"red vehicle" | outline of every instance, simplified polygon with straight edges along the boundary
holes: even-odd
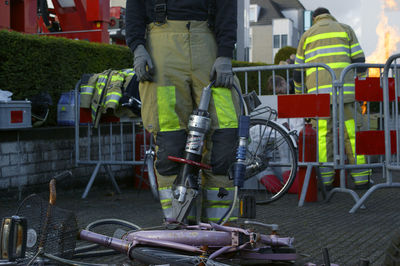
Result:
[[[0,29],[8,29],[26,33],[56,36],[64,37],[72,39],[86,40],[93,42],[110,43],[110,35],[115,43],[124,44],[124,36],[121,34],[123,25],[124,9],[121,7],[114,7],[110,8],[110,0],[52,0],[48,2],[53,5],[49,8],[47,0],[8,0],[0,2]],[[112,31],[111,35],[108,30]],[[112,17],[110,19],[110,12]]]

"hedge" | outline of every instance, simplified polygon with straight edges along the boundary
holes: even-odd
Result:
[[[132,55],[129,48],[121,46],[96,43],[90,43],[86,41],[73,40],[64,38],[23,34],[16,32],[10,32],[2,30],[0,34],[0,89],[13,92],[13,100],[28,99],[42,91],[49,93],[52,98],[53,104],[50,109],[50,115],[48,120],[48,124],[55,125],[56,117],[56,106],[61,93],[68,91],[73,90],[76,83],[84,73],[98,73],[110,68],[119,69],[127,68],[132,66]]]
[[[48,92],[52,98],[53,104],[50,108],[50,115],[46,125],[56,125],[56,109],[58,100],[62,92],[66,92],[74,89],[76,83],[84,73],[98,73],[108,69],[120,69],[132,67],[132,52],[125,46],[95,43],[85,41],[54,37],[25,34],[1,30],[0,35],[0,89],[13,92],[13,100],[29,99],[40,92]],[[258,90],[258,72],[248,73],[248,90]],[[262,94],[271,94],[267,89],[267,81],[272,72],[263,71],[262,75]],[[256,66],[267,65],[263,63],[254,63],[233,61],[233,67]],[[238,76],[240,80],[242,89],[244,89],[244,74],[239,72]]]
[[[286,46],[279,49],[279,50],[276,54],[274,58],[274,64],[278,64],[282,61],[287,61],[285,60],[289,59],[292,54],[296,54],[296,48],[290,46]]]

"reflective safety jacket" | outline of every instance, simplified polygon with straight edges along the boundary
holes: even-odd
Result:
[[[365,56],[354,32],[350,26],[337,22],[335,18],[329,14],[321,14],[315,18],[314,25],[307,31],[303,35],[298,46],[296,55],[295,64],[314,63],[324,63],[334,70],[338,80],[343,69],[352,63],[361,63],[365,62]],[[296,93],[328,93],[332,94],[332,81],[331,76],[327,70],[319,67],[317,72],[315,68],[308,68],[304,71],[306,75],[304,87],[302,86],[301,71],[297,70],[294,74],[295,89]],[[350,71],[346,76],[344,86],[344,96],[345,102],[349,102],[354,101],[354,72]]]
[[[119,105],[119,101],[125,88],[126,88],[134,75],[133,69],[125,69],[123,70],[107,70],[101,73],[95,74],[90,77],[87,82],[82,83],[80,87],[80,106],[83,108],[90,108],[93,123],[96,128],[101,118],[101,114],[105,114],[111,110],[115,112]]]

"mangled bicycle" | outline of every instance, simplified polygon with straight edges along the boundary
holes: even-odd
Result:
[[[182,169],[174,182],[172,205],[174,219],[168,220],[159,228],[143,229],[132,223],[114,219],[95,221],[79,232],[79,238],[94,244],[78,248],[71,244],[68,252],[64,251],[51,254],[45,250],[49,240],[49,230],[56,226],[49,226],[52,220],[51,201],[48,210],[40,215],[44,219],[38,227],[29,233],[23,220],[17,218],[8,220],[8,239],[13,238],[7,244],[7,255],[16,261],[24,255],[27,245],[34,248],[30,253],[29,265],[33,265],[38,258],[45,258],[69,265],[79,265],[81,264],[68,259],[82,255],[98,245],[106,248],[104,255],[111,250],[126,254],[130,259],[149,264],[192,265],[228,265],[261,264],[266,265],[271,262],[292,263],[296,260],[296,253],[293,244],[293,237],[280,237],[277,233],[278,225],[269,225],[246,219],[240,227],[225,225],[237,205],[239,205],[239,216],[242,218],[255,219],[255,203],[268,203],[276,200],[286,193],[296,176],[297,160],[296,143],[291,133],[283,126],[275,122],[276,112],[268,107],[250,108],[258,105],[256,97],[241,98],[241,115],[239,119],[238,140],[236,161],[229,171],[235,186],[235,192],[232,205],[218,223],[199,223],[195,225],[186,225],[185,220],[199,193],[199,172],[203,166],[196,156],[192,156],[191,146],[195,140],[200,149],[207,131],[208,107],[211,95],[212,84],[204,88],[199,106],[189,119],[189,136],[196,135],[196,140],[188,139],[183,159],[173,157],[169,159],[182,162]],[[61,229],[62,248],[72,241],[73,232],[66,235],[64,230],[68,226],[64,225],[50,235],[55,236]],[[122,228],[118,232],[108,233],[97,233],[95,228],[106,224]],[[258,233],[251,228],[244,228],[255,224],[268,228],[269,234]],[[155,176],[150,172],[150,181],[155,195]],[[147,162],[150,171],[153,167],[153,157],[149,156]],[[235,86],[236,90],[241,97],[239,89]],[[32,236],[34,230],[37,237]],[[56,227],[61,226],[58,221]],[[80,265],[90,265],[85,263]]]

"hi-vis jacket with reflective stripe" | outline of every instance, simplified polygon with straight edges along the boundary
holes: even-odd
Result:
[[[315,18],[313,26],[303,34],[298,46],[296,55],[295,64],[314,63],[323,63],[327,65],[335,71],[336,77],[338,79],[343,69],[351,63],[361,62],[365,62],[365,56],[354,32],[350,26],[337,22],[335,18],[329,14],[321,14]],[[305,70],[306,74],[304,92],[301,82],[301,71],[295,71],[294,76],[295,86],[296,93],[317,93],[317,88],[319,93],[332,93],[332,81],[329,72],[322,68],[318,68],[318,72],[315,68],[309,68]],[[350,72],[346,76],[344,86],[344,92],[345,102],[349,102],[354,101],[354,72]]]
[[[95,127],[97,127],[102,113],[106,113],[109,109],[116,110],[119,105],[119,101],[122,96],[123,90],[129,83],[134,75],[133,69],[126,69],[122,70],[107,70],[101,73],[95,74],[85,83],[81,84],[80,91],[80,106],[83,108],[91,108],[92,119]]]

